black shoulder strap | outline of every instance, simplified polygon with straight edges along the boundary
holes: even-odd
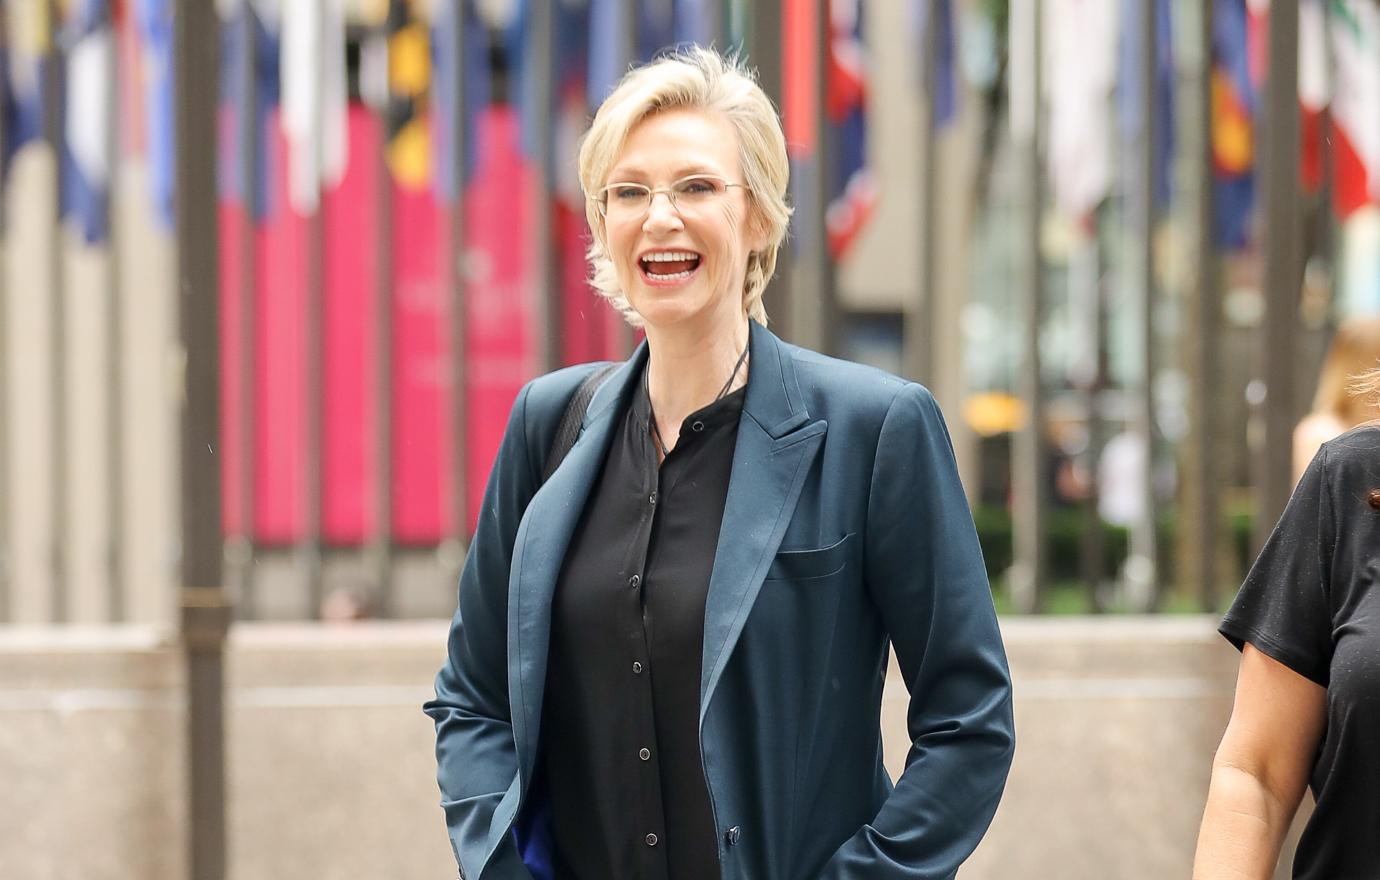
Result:
[[[584,416],[595,394],[606,378],[623,364],[616,361],[596,367],[581,383],[566,406],[547,457],[541,483],[546,482],[560,465],[578,439]]]

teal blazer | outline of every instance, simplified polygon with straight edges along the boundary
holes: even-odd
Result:
[[[976,846],[997,808],[1015,747],[1009,675],[976,534],[941,414],[927,389],[879,371],[788,345],[755,322],[751,326],[750,372],[705,615],[700,711],[702,760],[717,828],[723,880],[815,880],[819,878],[950,878]],[[537,771],[553,592],[567,546],[647,355],[645,342],[604,384],[587,409],[580,438],[548,482],[540,484],[544,461],[566,403],[591,367],[573,367],[533,380],[516,398],[463,572],[444,666],[425,710],[436,722],[439,785],[452,845],[463,876],[472,880],[511,880],[548,875],[550,835],[545,784]],[[879,714],[891,644],[910,694],[907,723],[912,746],[894,787],[883,766]]]

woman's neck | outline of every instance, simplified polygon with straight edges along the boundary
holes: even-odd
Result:
[[[668,448],[673,447],[681,423],[688,415],[713,402],[728,382],[726,393],[730,393],[746,384],[748,369],[746,362],[733,373],[747,345],[750,333],[748,318],[744,315],[729,328],[694,336],[647,327],[649,352],[648,373],[648,391],[662,436]]]

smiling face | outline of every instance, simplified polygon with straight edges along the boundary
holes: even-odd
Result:
[[[608,249],[622,290],[650,331],[679,327],[705,333],[726,330],[742,319],[744,282],[749,254],[764,245],[759,223],[753,222],[751,199],[743,186],[730,186],[719,196],[706,199],[681,196],[678,210],[664,191],[688,176],[703,175],[741,185],[737,133],[727,121],[715,114],[680,109],[657,112],[643,120],[632,131],[604,183],[637,183],[658,191],[646,212],[639,215],[611,211],[604,221]]]

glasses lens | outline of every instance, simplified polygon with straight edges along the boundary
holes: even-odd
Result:
[[[693,209],[715,200],[724,194],[726,187],[723,181],[712,177],[690,177],[676,182],[673,186],[676,200],[679,205]]]
[[[651,194],[649,189],[641,184],[613,184],[605,189],[603,202],[606,215],[614,218],[640,214],[647,208]]]

